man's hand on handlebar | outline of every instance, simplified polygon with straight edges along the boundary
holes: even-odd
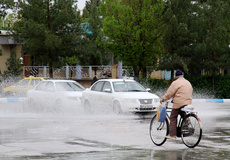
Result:
[[[160,101],[161,105],[164,101],[165,102],[171,103],[169,102],[173,103],[173,99],[172,98],[168,100],[163,101],[165,100],[161,99]]]
[[[163,100],[161,98],[160,102],[162,105]]]

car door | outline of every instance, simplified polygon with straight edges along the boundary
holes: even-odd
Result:
[[[112,94],[112,90],[111,83],[109,82],[105,82],[102,88],[102,90],[100,94],[100,99],[99,101],[101,106],[106,109],[110,109],[111,107],[113,97]]]
[[[89,93],[88,98],[88,99],[90,103],[91,107],[95,106],[99,107],[101,105],[100,102],[101,93],[104,82],[105,81],[99,81],[95,83],[92,87]]]
[[[33,99],[33,100],[36,104],[40,104],[43,105],[44,99],[44,94],[46,91],[46,84],[49,82],[44,81],[40,83],[32,90],[28,91],[27,97],[31,99]]]
[[[46,105],[44,106],[50,106],[54,104],[55,98],[55,91],[53,82],[45,81],[42,82],[37,86],[36,87],[29,96],[34,99],[34,101],[38,104],[42,105],[42,106]]]
[[[55,90],[54,83],[52,82],[48,82],[45,87],[45,91],[44,91],[42,96],[44,101],[45,101],[45,106],[53,107],[51,106],[55,105],[56,100],[57,96],[57,94]]]

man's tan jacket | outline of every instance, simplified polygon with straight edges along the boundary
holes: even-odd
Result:
[[[163,101],[167,100],[171,98],[173,98],[173,107],[174,109],[178,109],[184,105],[188,105],[192,103],[192,95],[193,89],[189,81],[187,80],[183,77],[179,77],[178,79],[171,83],[171,84],[166,93],[162,98]]]

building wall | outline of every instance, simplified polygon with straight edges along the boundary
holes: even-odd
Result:
[[[8,58],[10,58],[10,46],[12,45],[1,45],[0,43],[0,50],[2,50],[2,56],[0,56],[0,69],[2,74],[6,69],[6,64],[5,64]],[[16,54],[17,58],[20,58],[21,56],[21,45],[17,45],[15,46],[16,48]]]

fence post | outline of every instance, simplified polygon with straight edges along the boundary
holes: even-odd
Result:
[[[118,61],[118,78],[121,79],[122,79],[122,61]]]
[[[92,66],[89,66],[89,78],[92,78]]]
[[[76,68],[76,79],[81,79],[81,66],[77,65]]]
[[[69,79],[69,67],[70,66],[66,65],[66,79]]]
[[[25,78],[25,66],[23,66],[23,78]]]
[[[46,76],[46,66],[44,66],[43,69],[43,74],[45,78]]]
[[[115,79],[119,76],[117,76],[118,74],[118,64],[112,64],[112,78]]]

